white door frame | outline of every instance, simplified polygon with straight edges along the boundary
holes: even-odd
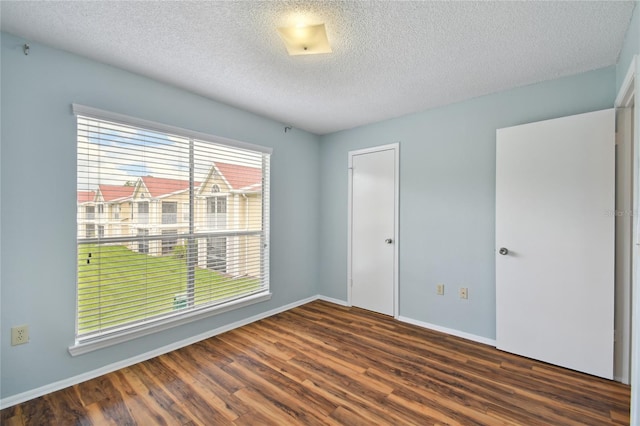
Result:
[[[352,214],[353,156],[389,150],[393,150],[395,154],[395,158],[394,189],[395,193],[394,210],[394,233],[393,237],[394,261],[393,288],[394,299],[393,308],[393,317],[397,319],[399,315],[399,271],[398,267],[399,251],[399,160],[399,143],[392,143],[348,152],[348,219],[347,266],[347,283],[348,305],[352,307]]]
[[[630,98],[627,92],[625,97],[616,100],[616,175],[615,238],[616,242],[615,257],[615,344],[614,380],[627,384],[630,383],[631,336],[632,280],[637,249],[635,243],[636,224],[632,213],[637,209],[638,198],[634,196],[636,177],[633,172],[637,163],[631,132],[633,121],[631,103],[633,99],[633,92]]]
[[[631,323],[631,404],[631,415],[630,424],[640,424],[640,362],[637,362],[640,358],[640,296],[639,271],[640,262],[636,262],[636,270],[633,275],[632,290]],[[635,186],[634,196],[636,203],[640,198],[640,168],[638,158],[640,146],[640,109],[635,102],[635,94],[640,92],[640,61],[639,56],[635,54],[615,101],[615,107],[628,107],[635,104],[634,131],[633,151],[634,155],[633,175]],[[640,239],[640,216],[636,220],[636,233],[633,237],[634,245],[634,257],[637,256]]]

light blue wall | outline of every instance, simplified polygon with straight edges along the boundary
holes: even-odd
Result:
[[[1,394],[4,398],[92,370],[250,316],[317,294],[319,243],[319,137],[295,129],[285,134],[281,124],[106,65],[33,43],[28,57],[22,53],[23,40],[3,32],[1,39],[1,173],[2,215],[1,232]],[[66,350],[74,341],[76,250],[75,244],[76,186],[75,118],[71,113],[72,102],[274,148],[272,159],[271,248],[271,285],[273,297],[270,301],[203,320],[103,350],[72,358]],[[29,323],[31,342],[25,345],[10,347],[10,326]]]
[[[400,315],[488,338],[495,338],[495,273],[494,262],[495,232],[495,131],[499,128],[612,107],[615,96],[616,68],[611,67],[578,75],[507,91],[322,137],[321,166],[322,184],[321,197],[321,262],[320,293],[330,297],[346,300],[347,218],[347,151],[395,142],[400,142],[400,234],[399,239]],[[469,300],[463,302],[456,295],[459,286],[469,287]],[[435,283],[445,283],[446,296],[435,296]]]
[[[624,43],[619,56],[616,73],[616,92],[619,90],[629,68],[633,56],[640,53],[640,1],[636,1],[634,10],[631,22],[626,34]]]

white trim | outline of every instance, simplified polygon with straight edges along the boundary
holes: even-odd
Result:
[[[312,296],[250,317],[179,341],[133,357],[113,363],[103,367],[65,379],[5,398],[0,401],[0,409],[4,409],[23,402],[60,390],[135,364],[167,353],[243,326],[252,323],[308,303],[318,299],[320,296]]]
[[[213,135],[156,122],[96,108],[73,103],[72,108],[73,114],[93,118],[111,121],[137,127],[142,127],[147,129],[176,135],[208,142],[230,146],[241,149],[256,151],[267,154],[271,154],[274,149],[262,146]]]
[[[615,336],[618,340],[613,342],[616,349],[625,351],[622,360],[624,366],[622,367],[616,365],[614,370],[622,371],[622,375],[614,377],[614,380],[627,384],[631,381],[630,377],[633,370],[633,329],[632,325],[633,319],[633,315],[626,311],[624,321],[628,329],[616,330],[617,335]],[[628,69],[617,95],[614,104],[615,108],[629,108],[634,101],[636,89],[636,84],[635,84],[638,65],[638,55],[634,55]],[[638,155],[637,130],[636,133],[636,141],[631,141],[632,148],[629,150],[633,153],[632,186],[636,186],[638,173],[638,164],[637,159]],[[633,211],[638,201],[633,199],[638,197],[637,192],[632,195],[633,205],[630,210]],[[637,249],[634,245],[631,251],[632,263],[633,264]],[[624,130],[617,130],[616,138],[621,134],[628,135],[629,132]],[[616,110],[616,128],[618,128],[619,115],[620,111]],[[634,293],[631,289],[624,288],[623,291]],[[635,283],[631,282],[631,288],[637,288]],[[634,309],[632,299],[630,308],[632,312]],[[637,241],[638,237],[633,235],[631,239]],[[627,347],[631,348],[628,355],[626,352]],[[631,121],[635,120],[634,116],[629,118]],[[634,270],[632,274],[632,278],[636,275]],[[632,228],[638,226],[634,222]],[[616,282],[616,291],[618,291],[618,285]],[[620,145],[618,139],[615,144]],[[635,128],[638,128],[636,123]],[[638,406],[636,410],[640,409]]]
[[[347,304],[352,307],[352,229],[352,196],[353,198],[352,189],[353,174],[352,161],[352,154],[348,153],[348,190],[347,205],[348,209],[347,226],[347,278],[346,282],[347,286]]]
[[[205,309],[182,313],[177,316],[173,316],[134,328],[84,342],[80,342],[68,348],[69,353],[74,357],[80,355],[115,345],[144,336],[162,331],[211,316],[221,314],[226,312],[269,300],[273,294],[270,293],[257,293],[259,294],[249,296]]]
[[[317,299],[338,305],[347,307],[351,307],[351,305],[347,302],[342,300],[329,297],[321,295],[317,295]]]
[[[633,173],[634,165],[633,142],[631,135],[632,119],[631,108],[619,107],[616,110],[616,165],[615,169],[616,177],[616,212],[625,212],[615,217],[615,272],[614,359],[614,379],[625,384],[629,384],[630,376],[631,338],[631,282],[633,274],[633,259],[635,248],[633,244],[634,226],[633,215],[629,213],[635,211],[633,195],[634,180]]]
[[[395,183],[394,228],[393,244],[394,248],[394,300],[393,317],[399,319],[399,208],[400,186],[399,180],[400,156],[400,143],[395,143],[356,150],[348,152],[348,216],[347,220],[348,224],[347,239],[347,305],[352,307],[352,208],[353,156],[389,150],[393,150],[395,158],[395,173],[394,177]]]
[[[640,308],[640,288],[638,274],[640,271],[640,261],[638,258],[639,251],[637,246],[635,252],[636,270],[633,275],[632,289],[631,328],[631,374],[630,423],[635,425],[640,424]],[[635,103],[634,115],[635,113],[634,122],[634,177],[636,186],[634,196],[636,199],[640,198],[640,185],[637,180],[640,175],[638,161],[638,156],[640,153],[640,108]],[[640,93],[640,63],[639,56],[635,55],[630,67],[630,71],[632,76],[633,94],[627,101],[630,105],[632,97],[635,102],[635,93]],[[636,224],[636,232],[640,232],[640,224]],[[639,235],[634,235],[635,242],[638,244]]]
[[[403,322],[421,327],[440,332],[472,341],[488,345],[494,347],[496,346],[496,340],[472,334],[449,328],[409,318],[403,316],[399,316],[398,320]]]
[[[634,76],[636,73],[636,65],[638,62],[638,55],[634,55],[619,91],[614,103],[614,107],[629,107],[632,99],[634,98],[635,89],[634,80]]]

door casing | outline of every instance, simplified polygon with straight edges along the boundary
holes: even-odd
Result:
[[[630,321],[631,338],[630,373],[631,397],[630,424],[640,424],[640,366],[638,361],[640,357],[640,288],[638,284],[640,272],[640,263],[638,259],[640,252],[640,218],[634,217],[632,254],[633,268],[631,291],[632,300],[631,304]],[[634,190],[633,199],[634,211],[636,211],[640,197],[640,131],[640,110],[635,103],[635,95],[640,92],[640,55],[634,55],[621,86],[615,102],[616,107],[628,108],[635,104],[633,117],[631,118],[633,129],[632,151],[634,156],[633,161],[633,174]]]

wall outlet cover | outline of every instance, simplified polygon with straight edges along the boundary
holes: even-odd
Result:
[[[29,329],[28,325],[20,325],[22,326],[11,327],[11,345],[14,346],[29,343]]]
[[[461,299],[468,299],[468,289],[466,288],[460,288],[459,293]]]

